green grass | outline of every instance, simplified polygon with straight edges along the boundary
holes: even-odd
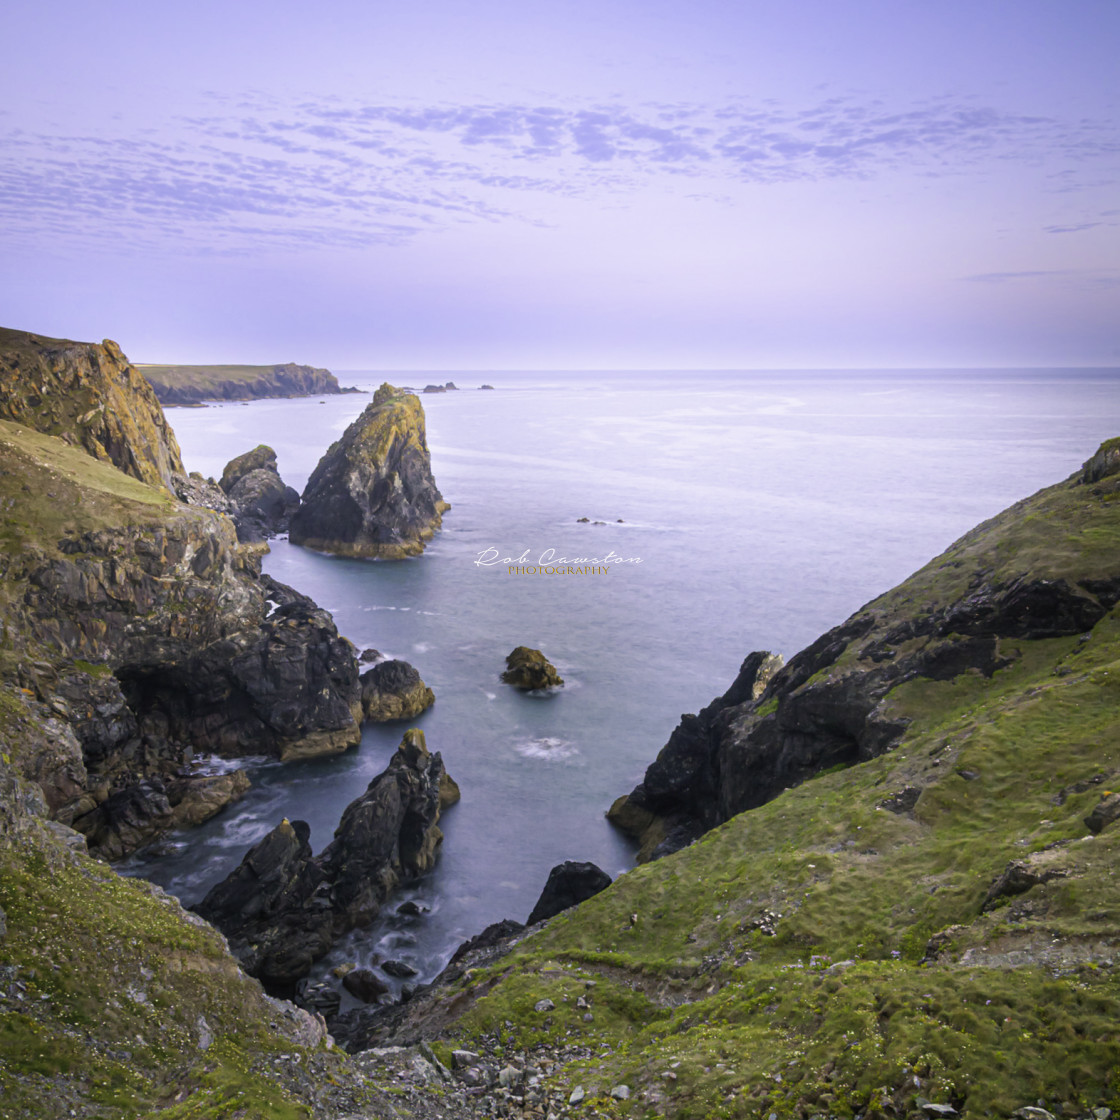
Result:
[[[889,695],[890,713],[913,721],[899,747],[879,759],[822,775],[722,825],[682,852],[624,874],[610,889],[555,920],[490,970],[464,979],[449,998],[467,992],[470,1007],[452,1041],[467,1044],[497,1031],[509,1049],[576,1040],[602,1049],[600,1056],[568,1068],[558,1080],[586,1086],[609,1114],[703,1117],[917,1116],[921,1099],[954,1105],[967,1117],[1003,1115],[1042,1099],[1057,1114],[1120,1106],[1120,988],[1115,967],[1120,951],[1120,826],[1092,838],[1082,820],[1107,788],[1120,788],[1120,607],[1097,624],[1089,641],[1067,638],[1002,643],[1009,665],[988,679],[968,672],[951,681],[909,680]],[[1018,529],[1001,524],[990,544],[1028,547],[1037,531],[1059,543],[1049,573],[1107,572],[1106,557],[1093,543],[1077,561],[1060,546],[1061,515]],[[1011,861],[1035,857],[1063,874],[982,911],[988,888]],[[898,605],[932,601],[936,566],[878,602]],[[1116,506],[1090,501],[1091,540],[1112,541]],[[879,804],[908,785],[923,790],[911,814],[897,815]],[[589,979],[596,980],[593,1023],[585,1023],[573,1000]],[[629,1104],[604,1103],[609,1087],[622,1080],[636,1092]],[[545,995],[557,1004],[547,1017],[532,1010]],[[991,559],[985,542],[965,546]]]
[[[0,547],[11,555],[30,547],[54,549],[63,537],[111,527],[155,522],[173,510],[175,503],[165,494],[60,440],[8,421],[0,420],[0,509],[4,514],[0,527]]]

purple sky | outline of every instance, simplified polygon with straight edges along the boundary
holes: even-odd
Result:
[[[81,339],[116,338],[135,362],[305,362],[337,368],[679,368],[1120,365],[1120,4],[1113,0],[548,0],[356,0],[157,3],[44,0],[7,9],[0,103],[0,324]]]

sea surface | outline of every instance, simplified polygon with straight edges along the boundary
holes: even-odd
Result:
[[[382,380],[419,387],[452,379],[461,391],[423,395],[434,476],[452,508],[422,557],[394,563],[340,559],[274,540],[264,569],[329,608],[341,632],[357,645],[414,663],[438,700],[416,721],[464,794],[440,822],[446,836],[437,870],[400,894],[421,904],[420,917],[399,916],[392,901],[372,928],[352,934],[316,970],[377,955],[407,960],[430,980],[458,944],[495,920],[528,917],[552,866],[566,859],[594,861],[614,876],[632,867],[633,849],[603,818],[608,806],[637,782],[684,712],[695,712],[727,688],[748,652],[762,648],[790,655],[925,563],[968,529],[1019,499],[1074,472],[1104,439],[1120,434],[1120,377],[1116,371],[1039,371],[819,373],[342,373],[339,380],[371,392]],[[250,763],[253,791],[214,820],[129,861],[123,870],[144,875],[193,904],[283,817],[308,820],[316,852],[328,843],[342,811],[386,765],[408,724],[367,725],[360,747],[336,758],[292,764]],[[282,477],[299,491],[326,448],[368,403],[366,394],[168,410],[188,469],[218,478],[227,460],[263,442],[276,449]],[[520,644],[542,649],[567,683],[547,697],[522,694],[499,682],[506,654]],[[587,560],[605,574],[511,574],[506,560],[523,566]]]

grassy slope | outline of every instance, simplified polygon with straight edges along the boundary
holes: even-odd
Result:
[[[274,365],[216,365],[204,366],[137,364],[136,368],[147,378],[154,383],[170,387],[209,388],[228,382],[239,382],[252,383],[262,378],[272,378]]]
[[[18,810],[13,817],[20,826],[12,835],[13,807],[28,797],[12,773],[26,743],[55,734],[27,695],[2,679],[15,657],[9,648],[0,651],[0,998],[0,1118],[69,1116],[185,1118],[256,1117],[282,1120],[309,1115],[308,1100],[338,1084],[352,1100],[367,1102],[372,1116],[384,1114],[371,1089],[340,1055],[296,1045],[282,1015],[264,1001],[257,984],[242,976],[215,931],[191,923],[173,902],[89,859],[66,853],[44,829]],[[176,507],[166,496],[54,438],[0,420],[0,548],[11,557],[31,547],[49,554],[63,536],[111,526],[156,524]],[[0,581],[0,614],[8,596],[21,594],[19,585]]]
[[[0,420],[0,508],[5,512],[0,530],[0,546],[9,554],[30,546],[52,548],[66,533],[77,534],[112,526],[152,522],[172,510],[174,504],[166,495],[54,437],[41,434],[15,423]]]
[[[732,820],[684,852],[624,874],[613,888],[552,923],[491,970],[471,976],[451,995],[471,1007],[450,1042],[497,1033],[514,1049],[540,1040],[590,1043],[604,1052],[565,1073],[569,1085],[583,1084],[604,1115],[661,1113],[680,1117],[917,1115],[922,1100],[955,1105],[967,1116],[1004,1115],[1038,1100],[1074,1116],[1095,1105],[1120,1106],[1120,990],[1114,965],[1120,957],[1120,824],[1092,838],[1082,820],[1107,788],[1120,788],[1120,612],[1119,607],[1097,625],[1091,637],[1001,644],[1001,654],[1015,661],[988,681],[968,673],[948,682],[915,680],[896,688],[890,700],[914,722],[900,747],[881,759],[818,778]],[[1029,499],[969,535],[905,584],[865,608],[885,616],[919,612],[965,587],[971,572],[981,568],[1000,578],[1029,566],[1047,575],[1089,576],[1115,569],[1120,550],[1120,504],[1115,476],[1097,496],[1067,483]],[[982,913],[986,891],[1010,861],[1033,855],[1063,875]],[[909,785],[923,790],[911,814],[889,813],[879,803]],[[626,1105],[603,1096],[619,1080],[636,1094]],[[592,996],[593,1023],[574,1005],[580,994]],[[930,939],[939,933],[937,959],[925,960]],[[557,1005],[549,1014],[532,1010],[546,996]]]

